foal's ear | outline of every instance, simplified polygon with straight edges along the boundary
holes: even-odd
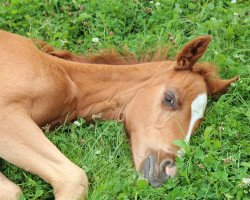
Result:
[[[205,52],[211,40],[211,37],[209,36],[201,36],[199,37],[194,39],[184,46],[180,52],[178,54],[176,58],[177,62],[177,66],[174,68],[177,70],[184,70],[188,69],[191,70],[193,66],[196,62]]]
[[[214,97],[216,97],[226,92],[227,92],[228,88],[231,84],[231,83],[235,82],[240,79],[239,78],[238,76],[232,78],[227,80],[223,80],[219,78],[210,78],[204,81],[206,81],[208,95],[210,95]]]

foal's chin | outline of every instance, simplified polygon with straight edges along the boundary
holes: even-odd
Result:
[[[150,154],[144,161],[141,166],[141,171],[144,178],[147,179],[152,186],[152,187],[156,188],[160,187],[170,178],[174,177],[176,174],[176,167],[173,160],[169,159],[166,159],[160,162],[157,161],[157,157],[154,154]]]

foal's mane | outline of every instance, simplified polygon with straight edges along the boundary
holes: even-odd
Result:
[[[154,62],[158,62],[168,60],[172,60],[168,58],[169,47],[158,47],[155,51],[147,52],[143,53],[139,58],[133,53],[131,53],[128,49],[124,48],[121,52],[119,52],[113,49],[103,49],[96,53],[92,53],[84,55],[77,55],[70,52],[66,50],[56,50],[55,48],[43,41],[37,40],[33,40],[36,46],[43,52],[59,58],[71,61],[82,63],[98,64],[119,65],[129,65],[143,63]],[[199,62],[194,65],[192,72],[200,74],[204,79],[208,79],[212,77],[217,77],[218,72],[216,66],[210,63],[203,62]]]
[[[124,48],[119,52],[114,49],[102,49],[100,50],[96,53],[88,53],[84,55],[77,55],[65,50],[56,50],[55,48],[43,41],[37,40],[33,40],[35,44],[41,51],[54,56],[67,60],[83,63],[99,64],[118,65],[129,65],[143,63],[152,62],[163,61],[167,59],[168,55],[169,47],[159,47],[154,51],[149,52],[149,51],[142,54],[139,58],[134,54],[127,49],[128,48]]]

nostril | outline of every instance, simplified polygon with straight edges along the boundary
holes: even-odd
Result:
[[[161,170],[164,171],[167,166],[168,166],[172,167],[174,164],[175,163],[171,160],[167,159],[163,161],[162,161],[160,165]]]
[[[165,173],[170,177],[173,178],[176,174],[177,171],[175,166],[170,166],[172,167],[167,166],[165,169]]]
[[[171,160],[167,160],[169,159],[165,160],[162,162],[160,167],[162,172],[163,172],[169,177],[174,177],[176,174],[176,168],[173,161]]]

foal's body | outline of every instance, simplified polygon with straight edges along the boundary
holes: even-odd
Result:
[[[141,165],[144,174],[151,184],[158,184],[158,179],[162,182],[157,173],[167,173],[168,176],[172,176],[173,164],[165,164],[169,159],[173,161],[178,148],[172,144],[172,139],[184,139],[188,129],[190,133],[195,128],[189,127],[191,103],[200,94],[207,94],[207,89],[212,86],[206,84],[202,77],[187,70],[181,71],[174,71],[175,61],[169,61],[120,66],[82,63],[72,62],[55,57],[38,50],[31,40],[4,31],[0,31],[0,125],[0,157],[27,171],[38,175],[53,186],[56,199],[60,200],[67,199],[71,200],[84,198],[87,192],[88,184],[85,172],[70,161],[46,138],[39,127],[46,125],[54,126],[79,117],[90,119],[93,114],[102,113],[102,119],[114,119],[123,121],[131,137],[133,155],[136,169],[140,170]],[[167,117],[172,116],[174,108],[162,110],[158,105],[165,90],[167,79],[169,87],[182,84],[185,89],[177,89],[189,99],[182,103],[182,110],[174,113],[176,117],[180,118],[181,130],[175,125],[169,124]],[[0,199],[16,199],[22,190],[0,173]],[[153,169],[154,157],[158,153],[158,163],[165,166],[163,171],[159,171],[155,164]],[[167,140],[154,136],[151,141],[142,138],[149,137],[153,132],[165,135]],[[154,177],[145,174],[149,169],[156,170]],[[222,90],[229,85],[231,80],[220,85]],[[174,78],[178,72],[179,82]],[[195,89],[191,91],[189,81]],[[166,132],[164,127],[168,127],[168,136]],[[149,161],[144,161],[147,155]],[[153,127],[147,127],[152,123]],[[145,134],[143,129],[148,130]],[[149,108],[151,104],[153,109]]]
[[[117,119],[125,108],[124,106],[114,112],[115,108],[119,107],[120,98],[116,98],[121,94],[134,88],[130,87],[140,87],[140,84],[151,77],[153,69],[145,73],[145,68],[142,69],[140,65],[136,66],[124,66],[121,68],[116,66],[85,64],[79,64],[54,57],[39,51],[32,41],[20,36],[1,31],[0,34],[0,52],[1,56],[0,71],[1,82],[0,83],[0,106],[1,111],[0,134],[0,156],[4,159],[30,172],[38,175],[48,182],[51,183],[55,190],[55,194],[58,199],[74,199],[80,196],[77,192],[77,187],[80,192],[85,193],[88,184],[85,172],[72,163],[57,150],[43,134],[36,124],[41,127],[48,124],[52,126],[66,122],[80,116],[88,119],[93,115],[101,112],[105,109],[106,118],[113,119]],[[3,191],[9,196],[9,190],[0,190],[0,199]],[[72,194],[67,194],[67,186]],[[123,82],[127,82],[126,86],[122,88]],[[143,74],[142,80],[137,78]],[[75,177],[71,175],[75,173]]]
[[[1,108],[0,135],[0,156],[4,159],[30,172],[38,175],[51,184],[54,188],[56,198],[61,199],[75,199],[79,197],[83,197],[88,185],[87,178],[83,170],[79,168],[69,161],[44,135],[37,125],[41,126],[46,124],[63,122],[65,119],[69,119],[75,117],[77,103],[76,86],[71,80],[69,76],[63,67],[56,63],[58,59],[43,53],[38,50],[31,41],[20,36],[1,31],[0,34],[0,55],[1,53],[0,74],[1,79],[0,86],[0,104]],[[0,199],[15,199],[15,196],[20,192],[15,185],[3,178],[0,181]],[[9,185],[8,190],[1,188],[6,186],[5,181]],[[12,187],[15,192],[10,192]]]

